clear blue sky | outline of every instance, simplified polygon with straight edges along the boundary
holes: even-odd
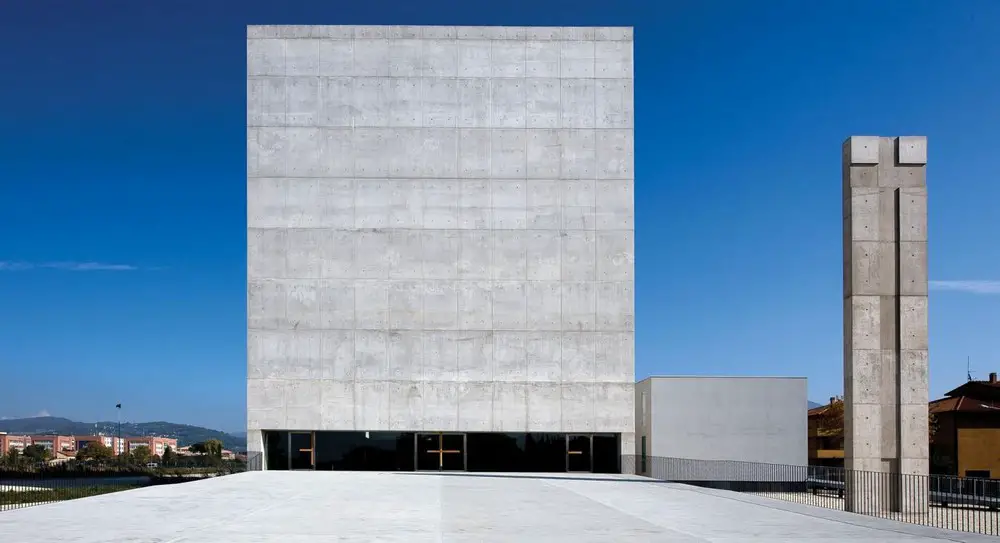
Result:
[[[1000,2],[970,1],[624,1],[386,2],[225,1],[37,1],[4,3],[0,16],[0,170],[0,416],[59,415],[81,420],[114,419],[114,403],[123,401],[127,420],[169,420],[237,431],[245,422],[245,24],[635,25],[636,127],[637,377],[655,374],[805,375],[809,378],[810,398],[821,401],[842,391],[842,308],[840,144],[849,134],[924,134],[930,138],[930,275],[940,283],[931,295],[931,394],[938,395],[964,379],[967,355],[981,376],[1000,367],[994,336],[1000,328],[999,167]]]

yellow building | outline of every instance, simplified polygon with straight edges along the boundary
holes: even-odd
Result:
[[[937,428],[931,446],[932,472],[968,477],[1000,478],[1000,384],[995,373],[991,373],[987,381],[969,381],[947,393],[944,398],[930,402],[930,412],[935,415]]]

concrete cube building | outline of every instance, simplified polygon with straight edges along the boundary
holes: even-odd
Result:
[[[619,471],[621,454],[634,455],[633,49],[631,28],[316,26],[249,26],[247,38],[247,216],[248,442],[250,451],[264,453],[266,469],[423,469],[551,471]]]

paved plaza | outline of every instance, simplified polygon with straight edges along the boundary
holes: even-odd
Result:
[[[290,543],[324,541],[476,542],[542,541],[546,542],[629,541],[710,542],[763,541],[774,542],[829,541],[902,542],[951,541],[997,541],[990,537],[926,528],[750,496],[624,476],[384,472],[255,472],[189,483],[153,487],[0,513],[0,541],[83,543],[110,542],[277,542]]]

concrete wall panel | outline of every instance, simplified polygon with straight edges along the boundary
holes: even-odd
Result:
[[[561,248],[562,236],[558,230],[533,230],[526,233],[526,241],[527,265],[526,269],[527,279],[531,281],[558,281],[561,277]]]
[[[595,111],[596,79],[561,79],[561,108],[560,112],[561,124],[567,128],[595,128]]]
[[[497,331],[493,333],[493,368],[492,373],[494,381],[509,382],[523,382],[527,380],[527,372],[526,333],[517,331]]]
[[[551,60],[529,60],[526,65],[529,73],[548,74],[555,72],[555,75],[538,75],[536,79],[530,79],[526,81],[526,127],[530,129],[556,129],[560,123],[561,101],[561,83],[558,77],[558,58],[556,58],[554,68]],[[259,89],[266,96],[271,96],[269,89]],[[264,105],[257,111],[260,115],[265,115]],[[262,104],[266,102],[263,97],[257,103]],[[532,45],[529,43],[529,52]]]
[[[563,332],[562,337],[562,359],[561,382],[566,383],[589,383],[595,381],[595,371],[597,344],[597,336],[593,334],[580,332]]]
[[[575,432],[590,432],[595,430],[595,401],[596,389],[594,383],[563,383],[559,389],[559,397],[562,415],[562,426],[566,431]],[[533,415],[531,400],[536,391],[529,388],[529,415]],[[552,423],[546,420],[546,426],[551,427]],[[544,388],[545,392],[553,389]]]
[[[423,335],[420,331],[399,331],[390,332],[388,350],[388,379],[395,381],[409,382],[420,381],[423,375],[424,362]]]
[[[423,398],[421,383],[415,380],[407,380],[405,381],[392,381],[388,382],[390,400],[389,409],[389,428],[396,431],[411,431],[423,429],[423,416],[422,412]]]
[[[603,402],[595,403],[595,421],[594,432],[615,432],[616,429],[634,422],[635,406],[634,380],[630,379],[623,382],[602,382],[595,384],[595,398],[603,398]],[[628,446],[630,451],[634,450],[633,446],[627,443],[623,443],[623,447]]]
[[[630,330],[634,329],[634,302],[633,295],[634,283],[630,282],[604,282],[596,283],[597,290],[596,295],[597,315],[596,330],[611,331]]]
[[[458,414],[457,429],[461,431],[478,432],[486,432],[491,431],[493,424],[494,383],[490,381],[464,382],[458,384]]]
[[[385,281],[371,280],[365,280],[355,282],[355,328],[365,330],[373,329],[378,330],[386,328],[389,322],[389,283]]]
[[[285,395],[286,407],[286,423],[290,429],[309,429],[319,427],[323,424],[322,417],[321,380],[305,379],[307,380],[291,380],[285,381],[286,387]]]
[[[558,383],[561,381],[562,361],[561,339],[559,333],[545,332],[529,332],[526,336],[526,366],[525,379],[530,382]]]
[[[253,40],[247,39],[247,73],[251,76],[285,76],[285,54],[286,40],[268,39]]]
[[[562,186],[561,182],[549,179],[529,180],[528,185],[526,204],[527,211],[526,216],[526,224],[528,229],[535,230],[546,230],[558,232],[562,225]]]
[[[525,383],[505,382],[496,378],[494,388],[493,419],[493,432],[513,432],[524,431],[528,424],[527,386]]]
[[[625,230],[615,230],[611,231],[602,231],[596,234],[595,239],[596,279],[600,281],[629,281],[633,280],[634,258],[634,245],[632,232]]]
[[[356,369],[355,378],[356,382],[369,381],[382,381],[387,379],[389,375],[388,347],[389,339],[388,334],[381,330],[356,330],[355,335],[355,361]]]
[[[389,414],[390,410],[389,383],[382,381],[357,381],[354,385],[354,411],[355,427],[360,428],[388,428]]]
[[[577,180],[567,180],[560,183],[561,188],[560,197],[563,230],[593,230],[596,226],[596,188],[595,181],[591,179],[579,179]]]
[[[597,317],[596,313],[597,299],[596,282],[565,282],[561,283],[562,291],[562,330],[583,331],[593,331],[597,329]]]
[[[562,425],[562,407],[560,387],[539,383],[529,383],[526,388],[527,408],[527,418],[526,431],[543,431],[547,428],[558,427]],[[582,416],[586,416],[585,412]]]
[[[471,169],[461,169],[464,175],[474,177],[486,177],[489,172],[489,150],[490,132],[485,129],[492,125],[493,115],[490,97],[489,79],[457,79],[458,85],[458,111],[457,124],[460,128],[477,130],[463,130],[459,132],[462,137],[462,152],[464,164],[468,164]],[[473,140],[466,140],[465,136],[471,136]],[[472,163],[479,167],[471,168]]]
[[[522,281],[527,279],[527,250],[528,244],[526,232],[516,231],[493,230],[493,248],[492,279],[499,281]]]
[[[596,229],[601,230],[619,230],[632,231],[634,227],[634,191],[633,182],[629,180],[620,180],[616,181],[600,181],[595,184],[597,193],[595,210],[596,218]]]
[[[494,335],[491,329],[483,331],[462,331],[458,337],[457,368],[456,379],[463,382],[474,382],[489,383],[493,382],[494,362]]]
[[[490,281],[463,281],[458,283],[459,309],[459,327],[463,330],[492,330],[494,326],[494,302],[493,297],[494,293]]]
[[[566,41],[561,44],[560,55],[560,77],[565,79],[578,78],[595,78],[595,43],[590,40],[581,40],[579,41]]]
[[[423,342],[424,359],[423,370],[423,381],[456,381],[458,368],[458,340],[460,336],[454,332],[425,330]]]
[[[495,180],[490,183],[491,191],[492,223],[495,230],[521,230],[525,229],[527,208],[526,199],[526,184],[523,180],[511,181],[503,181]]]
[[[532,330],[540,330],[557,331],[561,330],[562,309],[561,305],[562,301],[561,284],[557,281],[532,281],[527,284],[526,306],[527,312],[527,329]]]
[[[320,382],[320,392],[322,400],[321,409],[321,429],[340,430],[344,429],[351,430],[355,429],[354,413],[355,397],[355,388],[352,382],[340,379],[328,379]]]
[[[355,335],[353,330],[324,330],[321,336],[321,350],[323,374],[323,378],[346,382],[353,382],[356,373],[354,364],[355,350]]]
[[[492,319],[494,330],[524,330],[526,326],[527,314],[526,283],[519,281],[494,281],[491,286],[493,307],[493,315]]]
[[[634,383],[634,368],[631,363],[633,359],[633,333],[628,333],[616,332],[612,333],[601,333],[596,337],[594,370],[595,382],[620,383]]]
[[[423,429],[457,430],[459,415],[459,383],[453,381],[441,382],[427,381],[422,384],[423,416]]]

